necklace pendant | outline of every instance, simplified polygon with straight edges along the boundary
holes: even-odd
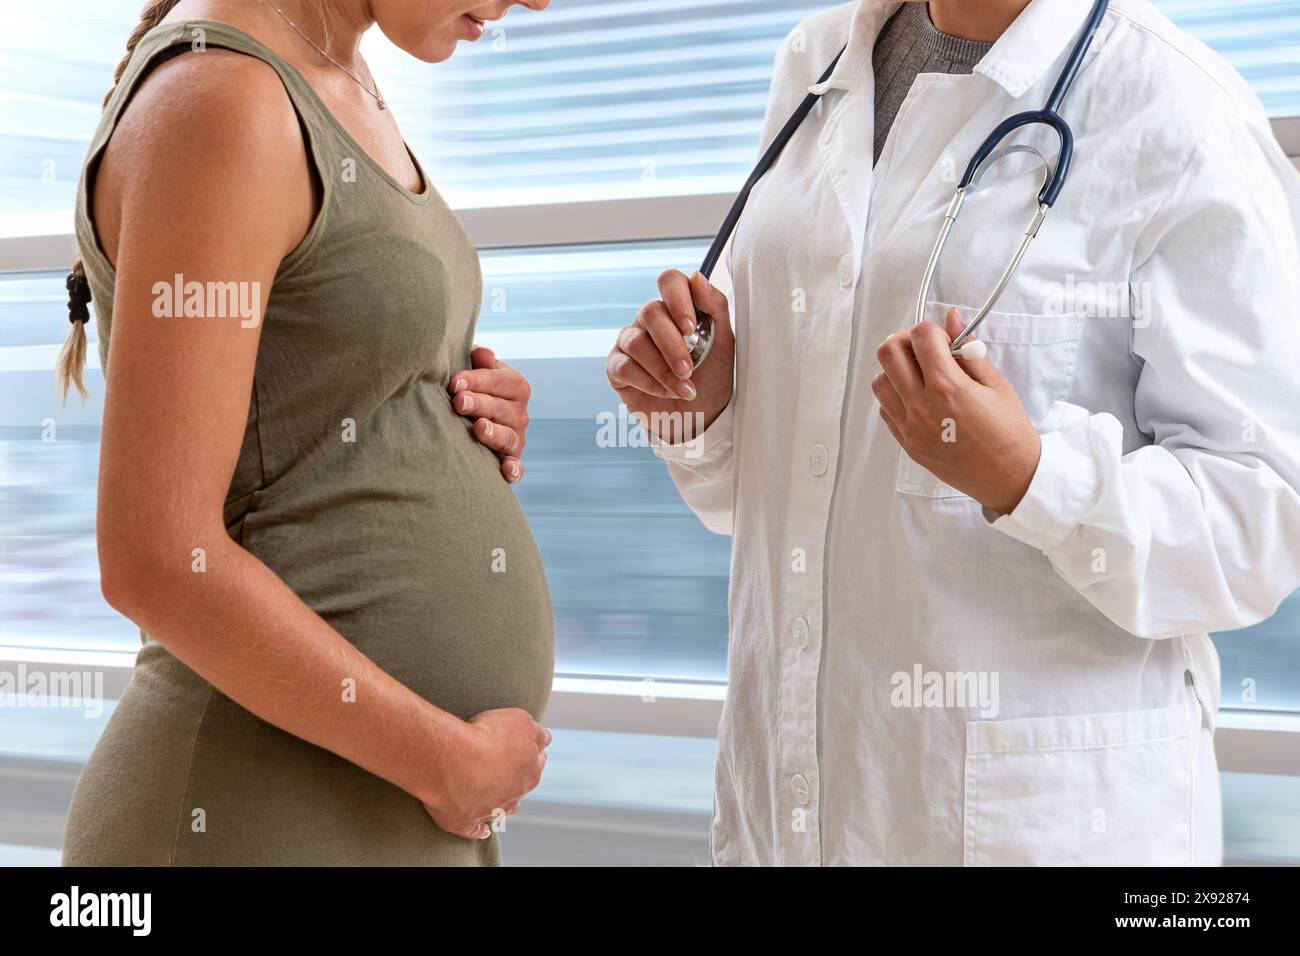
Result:
[[[383,97],[377,97],[378,106],[381,111],[387,109],[386,103]]]

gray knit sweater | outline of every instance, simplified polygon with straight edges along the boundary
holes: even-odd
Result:
[[[923,73],[969,74],[994,44],[958,38],[939,31],[930,20],[927,2],[907,2],[885,25],[874,46],[873,61],[875,80],[875,128],[873,165],[879,159],[892,124],[917,75]]]

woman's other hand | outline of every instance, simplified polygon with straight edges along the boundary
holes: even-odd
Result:
[[[455,749],[436,787],[437,795],[432,801],[425,800],[425,808],[438,826],[450,833],[469,839],[483,839],[490,835],[492,822],[516,811],[520,800],[538,785],[547,759],[546,750],[552,740],[552,735],[521,708],[505,708],[485,711],[464,724],[466,732],[461,745]]]
[[[531,391],[528,381],[520,372],[497,359],[491,349],[477,345],[471,352],[472,369],[454,374],[448,384],[454,409],[461,415],[474,420],[472,431],[476,439],[498,455],[502,475],[511,484],[523,479],[523,467],[520,459],[525,443],[529,420],[528,407]]]

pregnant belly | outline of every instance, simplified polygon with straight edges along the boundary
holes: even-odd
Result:
[[[376,664],[430,702],[464,719],[497,707],[519,707],[541,717],[553,677],[553,620],[548,588],[537,547],[515,495],[498,471],[495,456],[469,438],[461,421],[448,419],[403,442],[371,442],[370,449],[348,449],[265,504],[244,523],[244,546],[266,563],[310,606]]]

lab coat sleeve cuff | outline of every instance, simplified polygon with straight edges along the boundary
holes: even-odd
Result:
[[[666,443],[652,434],[650,441],[654,453],[661,459],[669,463],[681,462],[691,464],[705,463],[723,454],[730,448],[733,432],[735,399],[733,397],[721,414],[701,433],[688,441],[676,443]]]
[[[1039,463],[1024,498],[1010,514],[999,516],[985,508],[984,515],[995,529],[1042,551],[1053,549],[1065,541],[1084,518],[1097,495],[1100,473],[1089,430],[1090,416],[1086,409],[1063,402],[1056,402],[1043,424],[1052,429],[1041,434],[1041,451]]]

